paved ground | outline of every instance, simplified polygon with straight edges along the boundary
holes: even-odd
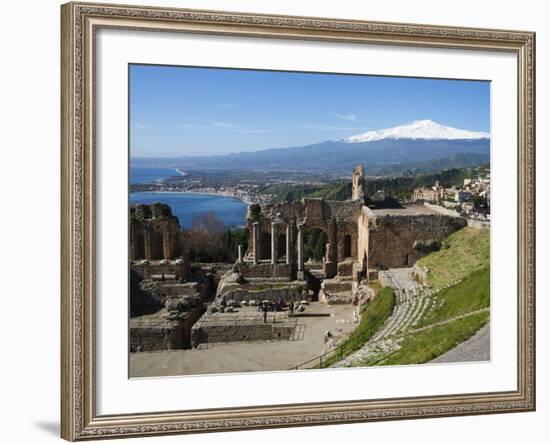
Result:
[[[401,288],[410,290],[415,288],[419,285],[414,280],[412,276],[412,267],[406,267],[404,268],[391,268],[390,271],[399,283]]]
[[[431,363],[471,362],[474,361],[490,361],[490,325],[488,324],[482,328],[473,336],[453,349],[431,361]]]
[[[323,354],[324,349],[324,334],[327,329],[334,333],[339,328],[345,333],[352,331],[356,325],[353,321],[352,311],[355,308],[351,305],[337,305],[327,306],[316,302],[306,307],[305,316],[298,317],[298,324],[305,326],[303,340],[291,341],[245,342],[233,343],[219,343],[212,344],[206,349],[199,350],[195,349],[187,350],[130,353],[130,377],[136,377],[220,373],[237,372],[285,370]],[[327,313],[330,316],[320,316]]]

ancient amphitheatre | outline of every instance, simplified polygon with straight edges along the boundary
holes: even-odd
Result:
[[[249,205],[247,217],[248,240],[245,248],[240,245],[236,261],[229,263],[198,263],[189,261],[179,222],[166,204],[137,205],[130,209],[130,376],[179,375],[424,363],[432,361],[481,361],[489,359],[489,231],[486,226],[473,226],[456,212],[421,201],[388,206],[371,202],[365,195],[366,177],[362,166],[357,166],[351,174],[352,192],[344,202],[310,197],[283,203]],[[305,259],[303,239],[313,231],[320,232],[327,243],[321,260]],[[461,345],[461,357],[453,357],[452,350]]]

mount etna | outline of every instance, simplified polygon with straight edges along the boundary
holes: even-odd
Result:
[[[365,165],[366,172],[371,175],[402,175],[440,171],[445,169],[476,166],[488,163],[490,156],[490,134],[485,132],[477,132],[445,126],[429,120],[420,120],[412,123],[396,127],[367,132],[337,140],[329,140],[305,146],[266,149],[249,152],[241,152],[222,155],[200,156],[185,156],[170,158],[131,158],[131,166],[147,166],[176,167],[183,170],[288,171],[330,172],[335,173],[348,171],[359,163]]]

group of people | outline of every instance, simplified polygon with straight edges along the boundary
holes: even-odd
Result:
[[[265,300],[258,305],[258,311],[263,312],[264,323],[267,322],[267,313],[270,311],[275,312],[282,311],[286,305],[282,297],[280,297],[274,302],[270,302]],[[291,301],[288,305],[289,316],[293,316],[295,308],[295,302]]]

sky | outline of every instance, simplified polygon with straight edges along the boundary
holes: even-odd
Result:
[[[473,81],[270,71],[142,65],[132,64],[129,69],[130,81],[130,157],[171,157],[193,155],[210,155],[307,145],[328,140],[335,140],[368,131],[387,128],[422,120],[429,119],[441,124],[461,129],[490,132],[490,83],[485,81]]]

